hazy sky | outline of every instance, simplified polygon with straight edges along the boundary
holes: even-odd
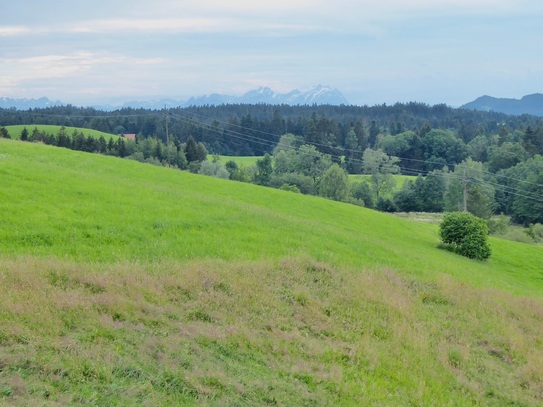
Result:
[[[70,0],[0,0],[0,97],[35,98],[42,96],[80,105],[169,97],[179,99],[213,93],[238,95],[261,86],[268,86],[279,93],[321,84],[338,88],[352,104],[373,104],[416,101],[432,104],[441,103],[457,106],[484,94],[500,97],[516,97],[543,91],[543,0],[273,0],[145,0],[95,0],[82,2]]]

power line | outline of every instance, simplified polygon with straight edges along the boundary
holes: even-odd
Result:
[[[440,165],[445,165],[449,167],[453,167],[462,163],[451,163],[429,160],[423,160],[411,158],[396,156],[398,158],[403,161],[417,162],[418,163]],[[311,142],[307,142],[304,144],[310,144],[316,147],[321,147],[329,149],[337,149],[346,152],[361,154],[363,154],[362,150],[344,148],[342,147],[336,147],[321,143]],[[486,174],[491,175],[505,179],[509,179],[517,182],[531,184],[536,186],[543,187],[542,184],[533,183],[526,180],[522,180],[487,171],[483,169],[482,172]],[[281,136],[271,133],[248,128],[240,125],[233,125],[236,127],[246,130],[272,136],[279,139],[284,137],[293,141],[297,141],[296,138],[286,136],[286,135]],[[239,136],[249,137],[255,140],[265,140],[255,136],[251,136],[225,129],[223,130],[230,134],[235,134]],[[191,118],[187,118],[193,122],[191,123],[196,125],[207,126],[207,129],[212,130],[216,130],[211,126]],[[200,114],[196,114],[205,118],[206,116]],[[267,144],[271,142],[266,140]],[[339,155],[335,155],[335,157],[340,157]],[[178,116],[183,117],[179,113]]]
[[[169,114],[181,122],[215,132],[222,136],[224,135],[241,140],[261,145],[267,147],[275,147],[281,138],[284,137],[293,141],[299,141],[294,137],[290,137],[286,135],[280,136],[276,134],[246,127],[238,124],[226,122],[211,118],[191,111],[191,115],[195,115],[227,125],[252,132],[270,136],[274,139],[277,139],[277,142],[253,135],[246,134],[226,128],[221,129],[191,117],[187,117],[179,113]],[[84,118],[88,119],[97,118],[111,118],[148,116],[159,117],[160,112],[155,112],[128,114],[114,114],[98,116],[80,115],[45,115],[37,113],[27,112],[22,112],[28,115],[69,118]],[[358,154],[363,154],[363,150],[352,149],[315,142],[304,142],[307,144],[328,149],[337,150],[344,153],[347,152]],[[442,165],[450,167],[456,166],[461,164],[429,160],[423,160],[396,156],[399,160],[426,164]],[[475,170],[484,174],[491,175],[500,178],[514,181],[518,183],[530,184],[539,187],[543,187],[542,184],[534,183],[527,180],[522,180],[500,174],[487,171],[483,170]],[[488,184],[503,188],[503,192],[515,194],[505,189],[508,188],[517,191],[530,192],[503,185],[485,181]],[[327,154],[339,161],[344,158],[344,154]],[[363,160],[352,157],[350,157],[348,162],[362,164]],[[424,174],[424,170],[411,169],[411,172],[418,171],[417,174]],[[166,119],[166,131],[168,134],[168,124]]]

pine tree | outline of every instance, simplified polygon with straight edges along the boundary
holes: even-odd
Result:
[[[189,163],[199,161],[198,147],[196,142],[192,136],[189,136],[185,144],[184,150],[183,150],[186,158]]]
[[[27,141],[29,133],[26,127],[24,127],[21,133],[20,138],[21,141]]]
[[[7,130],[4,126],[1,126],[0,129],[0,137],[3,138],[7,138],[7,139],[11,138],[8,131]]]

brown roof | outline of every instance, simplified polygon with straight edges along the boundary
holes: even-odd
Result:
[[[123,138],[124,137],[129,140],[134,141],[136,140],[136,134],[123,134]]]

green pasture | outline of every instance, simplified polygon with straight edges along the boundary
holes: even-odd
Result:
[[[80,406],[231,405],[339,405],[540,406],[543,401],[543,248],[491,237],[492,258],[480,263],[437,248],[438,227],[338,202],[109,157],[0,138],[0,405]]]
[[[30,135],[36,127],[39,131],[49,134],[57,135],[59,131],[62,126],[52,125],[39,125],[32,124],[28,125],[17,125],[5,126],[12,139],[19,139],[22,131],[25,127],[28,131]],[[90,136],[93,137],[98,138],[102,136],[107,140],[112,137],[115,141],[119,136],[95,130],[83,128],[69,127],[65,127],[66,133],[70,137],[76,129],[77,132],[82,132],[86,137]]]
[[[246,260],[278,259],[289,256],[308,255],[316,260],[351,267],[390,267],[407,272],[421,274],[444,272],[473,282],[489,280],[492,285],[513,284],[516,290],[540,291],[542,250],[524,245],[492,239],[494,255],[488,263],[475,263],[436,248],[438,241],[437,226],[408,221],[389,215],[316,197],[299,195],[249,184],[224,181],[180,171],[163,169],[108,157],[63,150],[41,145],[22,145],[15,141],[2,140],[0,170],[2,177],[0,246],[3,253],[62,257],[87,262],[101,262],[209,259]],[[512,263],[523,272],[512,275],[510,268]]]
[[[224,164],[225,164],[230,161],[234,161],[239,166],[244,166],[247,168],[256,165],[256,161],[263,158],[264,157],[258,156],[220,156],[220,162]]]

